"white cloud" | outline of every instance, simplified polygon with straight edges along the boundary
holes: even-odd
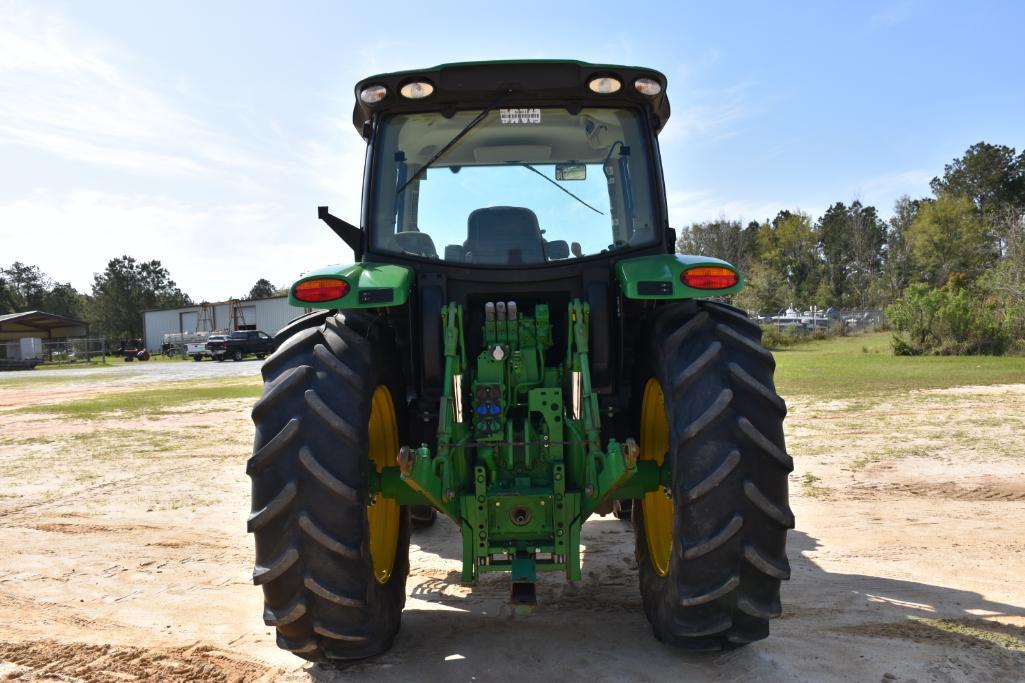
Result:
[[[354,224],[358,222],[361,206],[361,194],[366,147],[366,143],[354,130],[349,118],[335,118],[322,121],[320,127],[325,133],[322,139],[304,141],[301,146],[303,167],[308,177],[321,189],[329,193],[324,203],[337,200],[341,202],[338,207],[332,206],[332,212]]]
[[[905,0],[900,2],[896,2],[872,14],[869,18],[869,25],[874,28],[894,26],[902,23],[908,20],[913,14],[913,3],[909,0]]]
[[[714,47],[710,47],[705,49],[702,53],[695,58],[689,61],[678,65],[674,74],[675,78],[690,80],[708,73],[714,66],[720,62],[722,55],[721,49]]]
[[[140,260],[160,259],[178,285],[195,299],[217,300],[245,294],[258,277],[266,277],[278,286],[288,285],[303,272],[314,267],[353,259],[350,251],[314,217],[313,206],[300,211],[273,203],[245,203],[224,205],[214,208],[188,204],[168,197],[113,194],[81,191],[64,194],[37,192],[30,197],[0,206],[0,224],[5,228],[3,265],[16,260],[34,264],[58,281],[69,281],[80,291],[90,292],[93,274],[103,270],[108,260],[126,253]]]
[[[115,61],[127,62],[131,59],[91,40],[57,16],[24,9],[0,14],[0,144],[20,145],[44,151],[66,159],[110,166],[141,173],[165,176],[194,176],[201,173],[211,179],[224,179],[226,170],[270,168],[271,164],[236,139],[218,132],[184,111],[159,90],[146,85]],[[167,83],[166,91],[174,92],[177,84]]]
[[[828,205],[813,197],[795,198],[782,197],[776,202],[762,202],[722,196],[708,189],[686,190],[669,190],[667,196],[670,224],[678,229],[689,224],[720,219],[739,220],[745,223],[752,220],[760,221],[773,218],[783,209],[805,211],[814,221],[823,214]],[[929,192],[928,184],[934,174],[923,170],[907,170],[880,175],[863,181],[853,192],[849,201],[858,200],[864,205],[875,206],[882,216],[888,216],[895,200],[902,195],[907,194],[913,197],[921,197]]]
[[[895,200],[902,195],[906,194],[912,197],[920,197],[930,193],[929,183],[934,176],[934,172],[914,169],[880,175],[864,181],[858,186],[855,196],[861,200],[863,204],[876,206],[884,216],[891,209]]]
[[[204,111],[202,96],[185,76],[169,76],[166,83],[143,79],[134,70],[137,59],[100,42],[60,18],[29,5],[17,11],[0,5],[0,155],[17,145],[54,174],[51,186],[0,197],[0,266],[18,260],[38,265],[55,280],[69,281],[82,292],[91,290],[92,274],[103,269],[109,259],[125,254],[144,260],[159,259],[181,288],[194,298],[214,300],[243,294],[261,276],[282,287],[313,267],[352,260],[352,253],[316,217],[315,204],[330,204],[335,215],[358,222],[365,146],[346,119],[316,121],[309,132],[293,128],[240,109],[229,113],[229,123],[197,119],[188,110]],[[106,173],[92,177],[70,163],[94,164]],[[0,174],[11,178],[18,169],[0,164]],[[330,111],[350,110],[351,100],[346,101]]]
[[[739,123],[758,114],[760,110],[752,101],[749,94],[751,87],[751,83],[738,83],[731,86],[710,91],[694,90],[675,94],[673,100],[687,102],[686,106],[674,108],[668,123],[659,138],[664,145],[678,142],[698,136],[711,141],[729,138],[736,134]]]
[[[814,207],[804,206],[788,206],[782,203],[760,203],[742,199],[721,197],[707,190],[668,191],[667,197],[670,225],[678,229],[693,223],[722,219],[739,220],[745,223],[752,220],[760,222],[775,217],[779,211],[786,208],[792,210],[799,208],[815,216]]]

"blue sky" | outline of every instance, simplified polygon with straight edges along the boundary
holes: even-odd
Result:
[[[181,287],[199,300],[244,295],[259,276],[283,286],[306,270],[352,256],[315,217],[318,203],[355,223],[358,218],[364,145],[351,126],[352,84],[373,73],[465,60],[550,57],[651,66],[667,74],[674,116],[661,137],[672,224],[717,218],[764,219],[784,208],[805,210],[816,217],[831,203],[859,198],[887,215],[899,195],[922,196],[943,166],[978,140],[1025,148],[1025,2],[948,3],[905,0],[878,2],[696,3],[555,3],[125,2],[0,2],[0,265],[16,260],[37,264],[51,276],[85,290],[108,259],[123,254],[162,260]]]

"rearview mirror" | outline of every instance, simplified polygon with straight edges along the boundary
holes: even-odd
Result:
[[[586,165],[582,164],[557,164],[555,170],[556,180],[561,181],[579,181],[586,180]]]

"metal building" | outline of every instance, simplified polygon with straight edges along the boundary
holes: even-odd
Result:
[[[63,340],[69,338],[87,336],[89,326],[87,322],[41,311],[27,311],[19,313],[0,315],[0,341],[15,341],[25,338],[36,338],[48,340]]]
[[[88,335],[89,324],[87,322],[41,311],[26,311],[19,313],[0,315],[0,370],[11,370],[30,369],[45,358],[52,358],[51,354],[59,345],[60,351],[66,359],[69,349],[67,342],[68,338],[82,338]],[[96,340],[83,340],[87,342]]]
[[[260,330],[272,335],[291,320],[313,310],[312,308],[300,308],[289,305],[286,295],[262,299],[216,302],[163,310],[144,311],[144,346],[152,352],[160,351],[165,334],[184,334],[217,330],[233,331],[243,329]]]

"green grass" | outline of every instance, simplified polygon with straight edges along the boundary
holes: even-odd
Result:
[[[809,472],[804,474],[801,482],[804,493],[810,497],[819,498],[827,497],[832,492],[829,487],[819,484],[821,478]]]
[[[23,413],[58,414],[81,419],[92,419],[114,413],[130,416],[171,414],[186,404],[258,397],[261,392],[261,384],[256,381],[198,385],[187,381],[164,385],[162,388],[106,393],[94,398],[81,399],[46,405],[26,406],[15,411]]]
[[[871,450],[861,457],[854,460],[851,464],[852,470],[860,470],[880,462],[894,460],[898,460],[907,457],[915,457],[924,458],[937,457],[934,453],[927,449],[919,447],[887,447],[880,450]]]
[[[861,396],[874,396],[918,389],[930,389],[969,385],[983,385],[1025,382],[1025,358],[1010,356],[940,356],[914,357],[894,356],[889,345],[891,335],[886,332],[848,337],[839,337],[810,343],[774,353],[777,362],[776,385],[781,395],[809,395],[822,398],[850,399]]]
[[[941,631],[966,638],[974,639],[1018,653],[1025,653],[1025,628],[1013,625],[979,619],[939,619],[913,618],[916,622]]]
[[[127,453],[137,455],[169,453],[181,449],[183,441],[182,434],[177,431],[173,432],[111,428],[73,434],[61,441],[62,445],[66,445],[81,453],[88,455],[90,459],[103,459],[120,456]]]

